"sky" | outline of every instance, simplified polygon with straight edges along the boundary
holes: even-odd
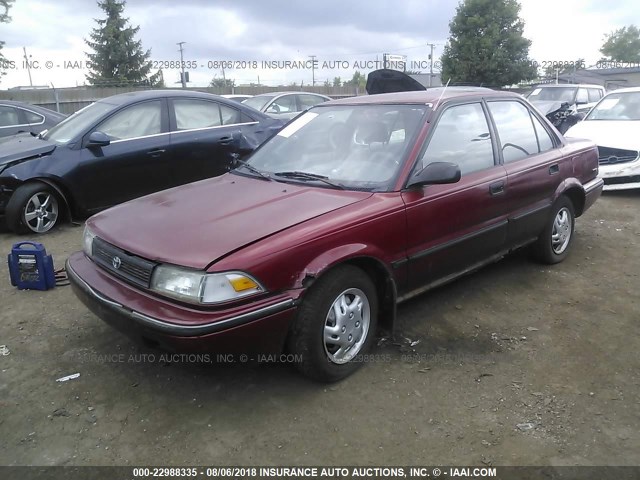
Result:
[[[458,5],[458,0],[333,0],[311,1],[274,0],[129,0],[124,10],[131,24],[140,26],[138,37],[145,49],[150,49],[155,66],[162,66],[166,87],[178,86],[179,70],[163,63],[180,60],[177,42],[184,42],[184,60],[190,62],[190,87],[206,86],[215,77],[222,78],[221,61],[230,62],[224,72],[225,77],[235,79],[236,85],[260,82],[267,85],[311,84],[314,77],[316,85],[340,76],[342,80],[350,79],[356,69],[365,72],[377,69],[383,54],[406,55],[408,69],[428,72],[430,44],[434,44],[435,71],[447,40],[450,22]],[[32,66],[32,84],[68,87],[85,84],[87,46],[84,41],[96,25],[94,19],[104,17],[94,0],[16,0],[10,12],[12,22],[0,25],[0,40],[6,42],[2,52],[16,66],[0,79],[0,89],[30,84],[29,73],[24,66],[24,46]],[[525,22],[525,36],[532,41],[529,57],[537,62],[586,60],[587,64],[593,64],[601,57],[599,50],[606,34],[625,25],[640,24],[640,3],[636,0],[521,0],[521,17]],[[296,68],[285,61],[306,62],[303,68]],[[310,58],[316,56],[317,68],[312,71]]]

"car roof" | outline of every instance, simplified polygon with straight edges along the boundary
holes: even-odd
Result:
[[[607,95],[615,93],[635,93],[640,92],[640,87],[626,87],[628,88],[623,88],[614,90],[609,92],[608,93]]]
[[[127,103],[134,100],[142,100],[169,97],[176,97],[207,98],[209,99],[214,98],[219,99],[223,97],[209,93],[192,90],[170,89],[158,89],[156,90],[147,90],[123,93],[104,98],[99,100],[100,102],[113,104],[116,105]]]
[[[51,109],[37,105],[35,105],[25,102],[9,100],[0,99],[0,104],[18,107],[25,109],[30,110],[37,113],[41,113],[44,115],[49,115],[53,117],[58,116],[63,119],[66,115]]]
[[[255,95],[253,96],[256,97],[261,97],[266,96],[273,97],[285,95],[300,94],[319,96],[325,98],[331,98],[327,96],[319,93],[302,91],[281,91],[279,92],[266,92],[261,94]]]
[[[574,87],[576,88],[581,87],[596,88],[603,89],[604,91],[604,87],[600,85],[592,84],[540,84],[533,87],[536,88],[561,88]]]
[[[346,105],[369,104],[431,104],[436,103],[439,99],[446,100],[457,98],[483,98],[498,97],[523,98],[518,94],[513,92],[497,91],[486,88],[478,87],[451,87],[433,88],[422,91],[401,92],[369,95],[333,100],[321,105]]]

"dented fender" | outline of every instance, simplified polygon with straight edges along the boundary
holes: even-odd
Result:
[[[380,263],[376,254],[382,252],[372,252],[372,247],[365,244],[357,243],[359,244],[352,244],[339,246],[326,251],[313,259],[300,273],[295,280],[294,288],[303,288],[308,287],[313,280],[317,278],[332,267],[351,259],[362,257],[374,258]]]

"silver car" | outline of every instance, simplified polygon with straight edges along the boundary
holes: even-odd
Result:
[[[329,96],[307,92],[274,92],[254,96],[242,102],[246,105],[250,106],[275,118],[290,120],[309,108],[318,104],[331,100]]]

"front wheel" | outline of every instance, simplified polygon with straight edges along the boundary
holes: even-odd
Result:
[[[8,203],[6,211],[7,226],[16,233],[46,233],[58,224],[61,212],[60,205],[57,194],[47,184],[39,183],[31,183],[20,186],[13,194]]]
[[[330,382],[339,380],[350,375],[362,364],[361,357],[370,347],[374,339],[377,324],[378,300],[375,286],[367,274],[357,267],[345,265],[337,268],[323,276],[310,288],[301,305],[291,330],[288,343],[289,351],[299,357],[298,369],[305,375],[316,380]]]
[[[566,196],[562,196],[557,200],[552,209],[552,213],[544,230],[534,246],[534,251],[539,261],[548,264],[553,264],[558,263],[564,260],[568,254],[573,237],[575,222],[575,216],[573,204]]]

